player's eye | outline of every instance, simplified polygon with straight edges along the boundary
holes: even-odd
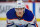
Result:
[[[20,9],[15,9],[18,10]]]
[[[19,10],[18,8],[17,10]]]
[[[20,10],[22,10],[21,8]]]

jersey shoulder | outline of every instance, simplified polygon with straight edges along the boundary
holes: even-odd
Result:
[[[25,9],[25,13],[26,17],[25,20],[30,21],[32,21],[34,17],[33,13],[29,10],[27,9]]]
[[[13,8],[9,10],[6,14],[7,18],[9,19],[13,19],[13,18],[15,14],[15,8]]]
[[[25,9],[25,13],[29,15],[33,15],[32,11],[31,11],[27,9]]]

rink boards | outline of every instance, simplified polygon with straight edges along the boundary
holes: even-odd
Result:
[[[8,19],[6,18],[0,18],[0,20],[2,20],[6,21]],[[37,18],[37,22],[40,22],[40,19]]]

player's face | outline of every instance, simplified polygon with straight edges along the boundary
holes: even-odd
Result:
[[[24,8],[17,8],[15,9],[17,14],[20,15],[22,15],[24,10],[26,9]]]

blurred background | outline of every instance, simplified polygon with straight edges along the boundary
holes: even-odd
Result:
[[[11,10],[10,9],[15,7],[16,3],[17,0],[0,0],[0,27],[6,27],[7,23],[7,20],[6,15],[7,11]],[[23,0],[24,3],[26,8],[32,11],[37,20],[38,27],[40,27],[40,0]]]
[[[22,0],[25,2],[40,2],[40,0]],[[0,0],[0,2],[5,2],[14,1],[18,1],[16,0]]]

